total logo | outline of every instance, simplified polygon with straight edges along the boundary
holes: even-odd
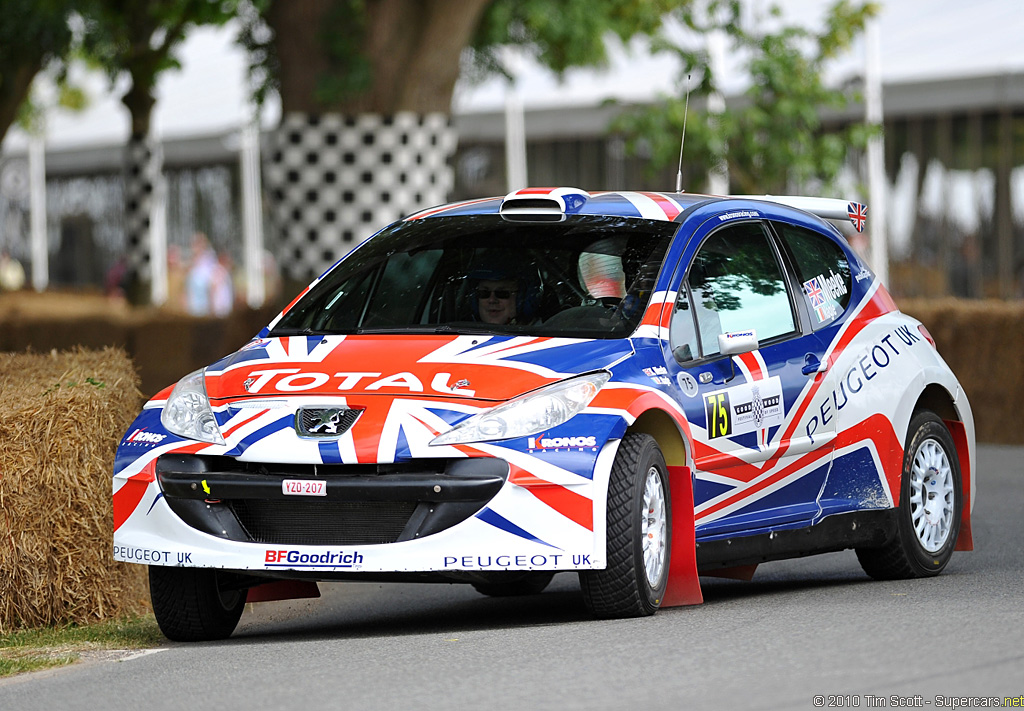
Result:
[[[145,431],[145,428],[135,429],[125,440],[125,444],[134,444],[153,445],[158,444],[167,438],[167,435],[149,432]]]
[[[552,438],[541,436],[539,437],[528,437],[528,448],[531,450],[537,450],[578,448],[581,449],[587,447],[595,448],[597,444],[595,436],[558,437]]]
[[[326,387],[342,391],[359,390],[372,391],[398,389],[410,392],[425,392],[424,382],[411,372],[402,372],[384,376],[379,372],[339,372],[332,374],[321,372],[303,371],[297,368],[253,370],[244,381],[243,386],[247,392],[254,394],[260,393],[268,386],[279,392],[300,392]],[[476,391],[467,388],[470,384],[466,378],[459,378],[452,384],[453,375],[444,371],[433,374],[429,382],[430,389],[435,393],[473,397]]]

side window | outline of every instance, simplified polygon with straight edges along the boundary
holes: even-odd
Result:
[[[680,362],[691,360],[699,356],[699,348],[692,310],[685,284],[682,284],[679,290],[670,324],[670,345],[676,359]]]
[[[719,354],[718,334],[755,329],[760,343],[795,331],[795,321],[782,270],[768,236],[760,223],[744,223],[723,228],[716,232],[701,246],[690,267],[687,283],[690,290],[702,355],[706,357]]]
[[[811,312],[815,330],[831,324],[845,311],[850,299],[851,281],[850,267],[843,251],[836,243],[824,236],[802,228],[786,224],[774,223],[792,258],[803,293]]]

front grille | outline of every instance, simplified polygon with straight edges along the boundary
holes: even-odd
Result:
[[[402,501],[365,502],[335,501],[237,499],[225,501],[252,541],[266,544],[355,545],[393,543],[398,539],[416,507],[416,502]]]
[[[337,438],[344,434],[355,422],[363,412],[362,408],[354,409],[318,407],[305,407],[299,409],[296,414],[296,430],[301,437],[318,438]]]

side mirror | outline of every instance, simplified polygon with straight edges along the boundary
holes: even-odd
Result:
[[[722,355],[732,355],[744,353],[757,349],[759,344],[756,334],[756,330],[752,329],[744,331],[730,332],[718,335],[719,350]]]

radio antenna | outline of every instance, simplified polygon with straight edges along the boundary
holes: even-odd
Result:
[[[684,109],[684,117],[680,148],[679,159],[676,181],[675,191],[678,193],[682,192],[682,170],[683,150],[685,143],[685,137],[688,108],[688,102],[690,90],[690,76],[688,73]]]

